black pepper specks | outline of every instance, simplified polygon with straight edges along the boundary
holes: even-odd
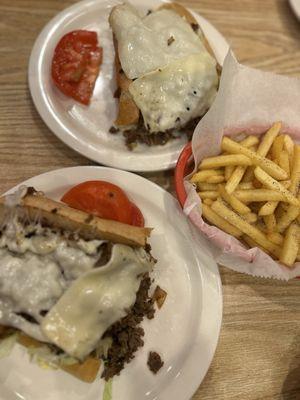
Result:
[[[186,107],[186,110],[189,111],[190,111],[190,107]]]

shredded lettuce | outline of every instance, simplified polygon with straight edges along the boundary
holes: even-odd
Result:
[[[5,338],[0,341],[0,359],[5,357],[9,356],[17,340],[18,336],[17,332]]]
[[[35,362],[37,364],[42,368],[47,369],[58,369],[62,365],[70,365],[74,364],[78,362],[75,358],[71,357],[64,353],[62,354],[56,355],[46,346],[39,347],[30,347],[27,349],[30,356],[31,361]]]
[[[101,400],[112,400],[112,379],[109,379],[105,384],[103,394],[103,399]]]

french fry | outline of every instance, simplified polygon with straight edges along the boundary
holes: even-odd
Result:
[[[263,218],[267,231],[267,232],[271,232],[275,231],[276,227],[276,219],[274,214],[269,215],[263,217]]]
[[[254,189],[253,183],[251,182],[240,182],[238,185],[237,189],[242,190],[250,189]]]
[[[287,151],[283,150],[279,155],[278,164],[282,169],[286,171],[287,175],[290,176],[290,163],[289,156]]]
[[[239,144],[245,147],[249,147],[248,148],[256,145],[260,142],[259,141],[258,137],[253,135],[250,135],[246,137],[246,138],[239,142]]]
[[[241,201],[245,203],[250,202],[256,202],[277,201],[285,201],[285,196],[281,193],[273,190],[265,189],[252,189],[248,190],[236,190],[234,193],[237,198]]]
[[[258,213],[259,216],[266,216],[270,215],[274,213],[279,202],[277,201],[268,201],[261,207]]]
[[[286,211],[282,213],[282,215],[278,218],[276,230],[280,233],[282,233],[292,222],[296,220],[300,213],[300,207],[296,206],[290,205]]]
[[[275,122],[271,127],[266,133],[263,137],[258,147],[257,151],[257,155],[258,155],[262,157],[266,157],[274,141],[274,140],[279,133],[282,126],[281,122]],[[254,174],[254,169],[249,167],[246,173],[245,180],[247,182],[252,181]]]
[[[229,220],[231,224],[238,228],[242,232],[247,235],[260,245],[273,254],[278,254],[279,248],[275,244],[268,240],[265,234],[255,227],[250,224],[237,214],[233,211],[228,208],[221,199],[217,199],[211,206],[212,210],[216,212],[220,216],[226,220]]]
[[[283,148],[284,137],[283,135],[279,135],[274,141],[271,150],[271,155],[273,160],[278,159],[279,159],[280,153],[281,153]]]
[[[203,192],[198,192],[199,197],[203,200],[206,199],[210,199],[214,200],[218,198],[219,196],[219,192],[217,191],[201,191]]]
[[[287,152],[289,157],[290,171],[292,168],[293,163],[294,147],[294,143],[290,136],[288,135],[284,135],[283,143],[283,147]]]
[[[256,222],[257,222],[258,216],[257,218],[257,214],[251,212],[247,214],[242,215],[244,216],[243,217],[248,223],[252,224]]]
[[[294,150],[293,163],[291,171],[291,175],[290,180],[291,178],[291,184],[289,188],[292,194],[297,194],[300,180],[300,145],[295,145]]]
[[[293,265],[297,257],[298,252],[299,248],[299,229],[298,224],[294,223],[292,224],[291,224],[287,230],[283,243],[282,251],[280,257],[280,261],[284,264],[290,267]]]
[[[223,176],[223,171],[221,170],[204,170],[206,171],[201,171],[194,174],[190,180],[190,182],[194,183],[203,182],[207,182],[207,179],[211,177],[218,176]]]
[[[274,179],[267,173],[259,167],[256,167],[254,171],[255,176],[263,185],[272,190],[280,192],[285,198],[286,202],[287,202],[296,206],[300,206],[299,200],[294,196],[282,185],[277,181]]]
[[[280,246],[282,245],[284,238],[280,233],[276,232],[268,232],[267,235],[268,239],[272,242]]]
[[[241,181],[244,175],[247,168],[248,167],[244,166],[238,165],[234,170],[231,175],[228,179],[226,179],[227,183],[225,187],[226,191],[230,194],[233,193],[236,188]],[[252,145],[254,139],[255,139],[259,140],[254,136],[249,136],[249,137],[240,142],[240,144],[246,147],[250,147],[251,150],[254,151],[254,147],[249,145]],[[251,140],[246,140],[249,139]]]
[[[199,191],[207,191],[218,190],[218,184],[212,183],[207,183],[201,182],[197,184],[197,189],[199,189]]]
[[[207,178],[206,182],[208,183],[212,183],[216,184],[224,182],[225,180],[224,176],[212,176],[208,178]]]
[[[223,167],[231,165],[242,165],[247,166],[252,165],[252,163],[250,159],[244,155],[242,154],[230,154],[228,155],[223,155],[212,157],[205,158],[200,164],[199,169],[200,170],[211,169]]]
[[[263,216],[270,215],[274,213],[279,202],[277,201],[268,201],[260,208],[259,213],[258,211],[259,216]],[[290,181],[288,180],[286,181],[281,181],[280,183],[287,189],[290,185]]]
[[[288,152],[288,154],[292,155],[294,151],[294,143],[290,136],[286,134],[284,135],[283,136],[283,145],[284,149]]]
[[[224,219],[214,212],[208,205],[204,204],[202,204],[202,213],[204,217],[205,217],[207,221],[216,226],[227,233],[235,237],[239,237],[242,234],[240,230],[233,226]]]
[[[213,202],[215,200],[213,200],[209,198],[205,198],[207,199],[203,199],[203,203],[210,206]]]
[[[232,174],[235,168],[235,166],[231,165],[225,167],[225,171],[224,175],[225,177],[225,181],[229,181],[228,180]]]
[[[232,140],[225,136],[222,141],[222,150],[230,153],[237,154],[242,154],[251,159],[251,160],[255,166],[259,166],[266,172],[274,178],[280,180],[284,180],[288,178],[288,177],[285,171],[272,161],[261,156],[256,153]]]
[[[218,189],[221,196],[234,210],[241,214],[246,214],[251,213],[251,209],[244,204],[233,195],[229,194],[222,185],[221,186],[220,184]]]
[[[246,235],[243,235],[242,238],[247,244],[250,248],[260,248],[265,252],[268,254],[270,254],[270,252],[264,248],[255,241],[250,237]]]
[[[240,182],[245,172],[247,167],[243,166],[237,166],[234,171],[230,177],[227,181],[225,188],[226,190],[229,194],[233,193],[236,188]]]
[[[279,133],[281,129],[282,125],[281,122],[277,122],[272,125],[272,126],[266,133],[263,137],[258,147],[257,152],[260,156],[265,157],[268,153],[275,139]]]

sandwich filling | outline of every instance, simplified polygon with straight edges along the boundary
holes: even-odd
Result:
[[[126,316],[136,301],[136,295],[143,279],[153,268],[154,261],[150,254],[144,249],[98,240],[83,240],[76,234],[53,229],[41,225],[39,221],[29,221],[13,209],[1,228],[0,249],[0,325],[13,327],[40,341],[55,345],[67,354],[81,361],[100,345],[105,332],[114,324]]]
[[[200,34],[194,31],[186,20],[173,11],[165,9],[158,10],[142,18],[135,8],[126,3],[115,7],[110,15],[110,22],[118,44],[118,53],[122,68],[127,77],[133,80],[130,84],[128,90],[143,116],[145,127],[150,134],[160,133],[171,129],[184,127],[188,122],[203,115],[211,105],[217,92],[218,78],[215,59],[210,55],[203,44]]]

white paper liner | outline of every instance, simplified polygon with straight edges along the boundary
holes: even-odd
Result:
[[[263,134],[275,121],[282,121],[283,127],[282,131],[291,135],[295,141],[300,142],[300,79],[281,76],[247,67],[238,63],[230,51],[224,62],[219,91],[211,108],[195,129],[192,141],[193,154],[195,161],[195,168],[204,157],[218,155],[221,151],[220,146],[223,135],[234,136],[242,132],[249,134]],[[193,185],[186,181],[185,186],[188,195],[184,207],[184,211],[204,235],[215,245],[212,251],[217,262],[235,271],[249,274],[254,276],[287,280],[300,275],[300,263],[296,263],[294,268],[289,268],[275,261],[259,248],[248,248],[235,238],[219,229],[204,222],[201,216],[201,201]]]

